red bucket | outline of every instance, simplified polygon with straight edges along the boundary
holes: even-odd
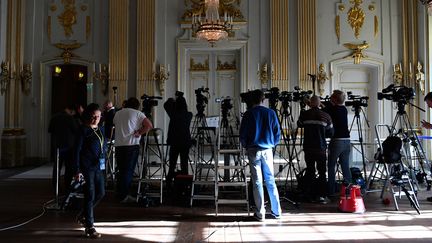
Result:
[[[366,211],[360,189],[361,187],[358,185],[353,185],[351,184],[347,186],[343,184],[342,184],[340,197],[338,209],[342,212],[355,213],[363,213]]]

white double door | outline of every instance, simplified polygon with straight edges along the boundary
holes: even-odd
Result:
[[[232,50],[234,51],[194,51],[190,52],[187,65],[187,79],[186,83],[188,104],[189,104],[189,110],[196,114],[197,114],[197,93],[204,95],[208,101],[205,105],[204,113],[207,117],[219,115],[220,107],[220,100],[229,97],[233,106],[231,112],[237,113],[239,109],[240,85],[239,71],[238,58],[239,58],[238,51]],[[201,90],[208,90],[207,92],[201,92]]]

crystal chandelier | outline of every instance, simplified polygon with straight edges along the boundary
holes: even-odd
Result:
[[[420,1],[427,9],[429,15],[432,15],[432,0],[420,0]]]
[[[231,16],[227,16],[227,14],[225,11],[223,20],[220,19],[218,10],[219,6],[219,0],[205,0],[205,17],[203,20],[201,16],[195,15],[192,18],[192,27],[196,34],[196,38],[208,41],[213,48],[215,42],[228,37],[228,31],[232,29],[233,20]]]

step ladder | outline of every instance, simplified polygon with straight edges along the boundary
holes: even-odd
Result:
[[[209,139],[209,135],[211,132],[215,133],[216,129],[215,127],[197,127],[197,132],[196,137],[197,141],[193,156],[193,167],[192,165],[193,176],[191,189],[190,206],[192,207],[195,200],[215,201],[216,190],[215,163],[214,144]]]
[[[393,135],[391,128],[385,124],[377,124],[375,128],[378,144],[378,152],[368,178],[367,184],[366,193],[375,192],[381,192],[380,198],[383,199],[385,191],[389,191],[392,196],[393,202],[395,206],[395,210],[399,210],[398,200],[405,196],[410,197],[409,199],[418,212],[419,204],[416,195],[416,191],[411,177],[410,176],[409,169],[406,165],[407,155],[404,148],[401,149],[402,155],[401,161],[397,163],[385,163],[380,156],[383,150],[382,142],[385,140],[382,135],[383,130],[380,133],[380,128],[386,128],[388,133],[387,135]],[[383,186],[381,190],[370,190],[371,183],[378,181],[382,182]]]
[[[139,175],[137,197],[137,203],[140,199],[149,198],[159,198],[159,201],[162,205],[163,199],[163,178],[165,174],[165,155],[163,142],[164,138],[163,130],[159,128],[154,128],[149,131],[144,137],[141,161],[139,168]]]
[[[230,104],[231,100],[230,96],[225,98],[221,98],[220,119],[219,125],[217,131],[217,142],[215,166],[216,179],[215,200],[215,214],[217,217],[220,204],[221,205],[244,205],[250,215],[249,207],[248,186],[246,172],[246,161],[240,144],[238,132],[234,135],[234,130],[229,121],[227,116],[232,115],[225,107],[234,107]]]

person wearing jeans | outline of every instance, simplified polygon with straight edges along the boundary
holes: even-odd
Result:
[[[264,196],[263,181],[265,181],[271,205],[271,214],[276,218],[280,218],[282,211],[280,205],[279,195],[275,181],[273,167],[273,148],[279,143],[281,132],[279,122],[276,113],[272,110],[261,105],[264,98],[264,93],[260,90],[250,91],[249,99],[247,103],[248,110],[244,113],[240,127],[240,141],[243,147],[246,148],[251,172],[251,180],[256,210],[254,217],[260,221],[264,221],[266,211],[264,205]]]
[[[98,238],[102,235],[96,231],[94,227],[94,208],[105,195],[105,183],[104,178],[105,162],[107,146],[103,130],[103,127],[98,126],[101,116],[99,105],[92,103],[87,106],[83,113],[83,123],[79,132],[76,153],[76,162],[75,167],[78,172],[76,175],[75,180],[80,181],[82,176],[85,182],[83,186],[84,198],[84,206],[82,211],[78,217],[79,222],[85,227],[85,236],[91,238]]]
[[[117,178],[117,197],[122,202],[131,202],[135,200],[129,193],[133,175],[138,159],[140,140],[142,135],[150,131],[153,127],[151,121],[145,116],[143,112],[139,111],[140,104],[138,98],[132,97],[127,100],[124,108],[116,112],[114,118],[115,134],[116,160],[119,171],[119,175]]]
[[[334,133],[329,144],[328,153],[328,187],[327,192],[329,196],[334,196],[336,189],[336,182],[335,178],[336,170],[336,163],[340,163],[344,180],[350,184],[352,179],[349,162],[351,145],[350,144],[350,133],[348,127],[348,112],[344,104],[345,100],[345,92],[338,90],[334,90],[330,98],[330,102],[322,109],[329,114],[333,121]]]

